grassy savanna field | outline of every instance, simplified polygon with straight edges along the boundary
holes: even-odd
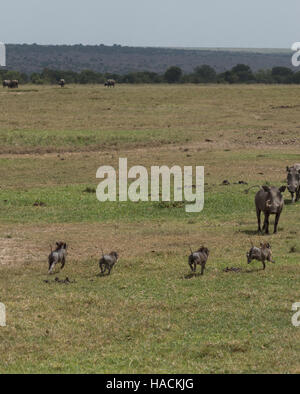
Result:
[[[300,373],[300,331],[291,324],[292,304],[300,300],[300,202],[291,206],[289,193],[285,192],[286,205],[282,214],[277,235],[258,237],[254,202],[255,188],[245,195],[244,190],[252,185],[269,183],[278,186],[286,183],[286,166],[300,161],[300,88],[295,86],[123,86],[108,90],[101,86],[68,86],[64,89],[51,86],[25,86],[13,91],[0,90],[0,302],[6,303],[7,327],[0,327],[0,372],[101,373],[246,373]],[[134,165],[181,165],[205,165],[205,207],[201,213],[186,213],[183,204],[115,202],[99,203],[93,191],[97,186],[96,171],[100,165],[112,165],[118,169],[118,157],[127,157],[129,168]],[[70,245],[66,268],[47,276],[47,258],[51,244],[62,239]],[[268,264],[264,272],[260,262],[246,263],[246,253],[250,247],[250,238],[257,245],[261,239],[271,242],[275,264]],[[204,277],[191,275],[187,262],[189,244],[195,249],[204,244],[211,250]],[[117,250],[121,256],[110,277],[99,277],[98,259],[102,248],[106,251]],[[240,272],[222,272],[226,266],[242,268]],[[55,283],[55,277],[71,279],[71,284]],[[231,183],[227,186],[220,185],[225,179]],[[236,184],[243,179],[249,186]]]

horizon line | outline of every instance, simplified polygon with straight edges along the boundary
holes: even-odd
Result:
[[[5,43],[5,45],[27,45],[50,46],[85,46],[83,47],[92,46],[120,47],[143,48],[158,48],[156,49],[163,48],[185,50],[258,50],[262,51],[265,50],[288,51],[292,51],[291,47],[281,48],[283,47],[256,47],[252,46],[248,47],[247,46],[243,47],[239,46],[198,46],[200,47],[194,46],[179,46],[157,45],[132,45],[118,44],[116,43],[112,44],[96,43],[92,44],[86,43],[87,44],[79,43],[53,43],[49,44],[33,42],[31,43],[12,42],[8,43]]]

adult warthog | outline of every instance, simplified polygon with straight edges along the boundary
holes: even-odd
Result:
[[[255,201],[257,217],[258,225],[258,231],[260,234],[263,230],[267,234],[269,234],[269,216],[273,214],[275,215],[274,233],[277,233],[277,228],[279,220],[284,204],[284,200],[282,194],[285,190],[287,186],[282,186],[279,188],[272,186],[273,187],[265,186],[261,186],[255,185],[244,191],[248,193],[251,188],[258,187],[261,189],[255,194]],[[261,229],[261,212],[265,213],[264,214],[264,222],[263,229]]]
[[[288,187],[287,185],[288,190],[291,194],[292,199],[292,203],[299,200],[300,194],[300,164],[294,164],[293,166],[289,167],[286,168],[287,174],[287,181]]]
[[[285,190],[287,186],[282,186],[279,188],[272,186],[273,187],[266,186],[262,186],[255,196],[255,201],[257,217],[258,225],[258,232],[262,232],[262,230],[267,234],[269,234],[269,215],[275,215],[274,233],[277,233],[277,228],[280,217],[284,204],[284,200],[282,194]],[[261,227],[261,212],[265,213],[264,214],[264,221],[263,230]]]

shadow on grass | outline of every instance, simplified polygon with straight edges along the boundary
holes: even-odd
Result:
[[[255,269],[250,269],[242,270],[241,273],[243,273],[248,274],[257,272],[264,271],[263,268],[257,268]]]
[[[247,235],[257,236],[261,237],[266,236],[276,235],[276,232],[274,235],[273,230],[269,232],[269,234],[264,233],[266,232],[259,232],[256,230],[240,230],[237,232],[243,233]],[[278,227],[278,229],[277,233],[282,231],[285,229]]]
[[[246,269],[244,271],[244,269],[239,267],[239,268],[232,269],[232,268],[225,271],[224,269],[223,272],[225,273],[229,273],[240,274],[238,273],[245,274],[255,273],[257,272],[264,271],[263,268]]]
[[[261,233],[260,233],[256,230],[240,230],[237,232],[243,233],[249,235],[265,235]]]
[[[200,274],[202,273],[197,272],[199,273],[190,273],[186,275],[184,275],[183,279],[190,279],[194,277],[199,277],[204,276]]]
[[[108,273],[99,273],[95,275],[97,276],[95,277],[107,277],[111,275]]]

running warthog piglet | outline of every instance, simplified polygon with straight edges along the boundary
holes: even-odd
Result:
[[[50,274],[52,273],[54,268],[57,263],[61,263],[61,270],[64,266],[66,261],[67,251],[67,244],[63,242],[56,242],[56,249],[53,251],[51,246],[51,252],[49,256],[48,257],[49,268],[48,273]]]
[[[294,164],[293,166],[289,167],[286,168],[287,174],[287,181],[288,187],[287,185],[288,190],[291,194],[292,199],[292,203],[299,200],[300,194],[300,164]]]
[[[103,276],[106,271],[108,272],[107,275],[110,275],[110,273],[113,267],[117,262],[119,258],[118,253],[114,251],[113,251],[106,255],[105,255],[102,250],[102,256],[99,261],[99,265],[101,272],[101,273]]]
[[[252,244],[250,251],[246,254],[247,258],[247,263],[250,264],[252,260],[254,260],[261,261],[263,265],[263,270],[265,270],[265,262],[266,260],[270,262],[275,263],[276,262],[272,260],[272,254],[271,247],[269,243],[260,243],[260,248],[256,247]]]
[[[201,275],[203,275],[206,263],[209,255],[209,249],[203,246],[197,250],[199,251],[193,252],[190,247],[191,253],[191,254],[188,259],[188,263],[192,271],[192,272],[196,272],[196,268],[197,264],[200,265],[201,265]]]

